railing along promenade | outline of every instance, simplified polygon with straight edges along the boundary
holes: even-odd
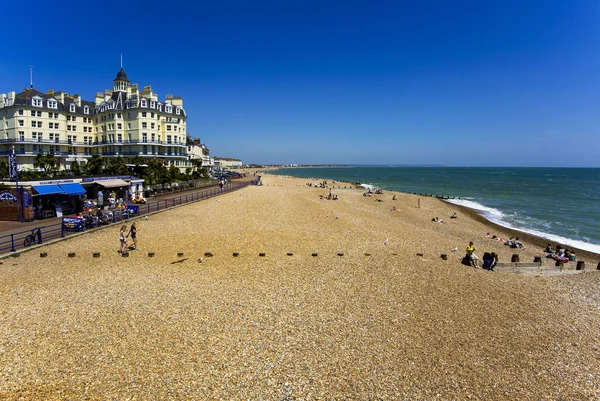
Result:
[[[194,193],[177,196],[167,199],[155,201],[150,201],[143,204],[135,204],[138,208],[138,214],[132,214],[124,211],[120,214],[112,213],[112,220],[108,225],[112,225],[117,222],[128,219],[146,215],[172,207],[213,197],[229,192],[241,189],[251,184],[249,181],[247,182],[230,182],[222,188],[213,188]],[[76,232],[65,230],[62,221],[58,223],[0,236],[0,255],[21,250],[27,248],[24,244],[26,238],[34,233],[36,239],[32,245],[43,244],[59,238],[65,238],[77,234],[82,231]],[[104,227],[107,225],[103,225],[99,227]]]

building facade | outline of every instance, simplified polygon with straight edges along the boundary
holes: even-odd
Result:
[[[73,161],[82,164],[95,154],[107,158],[122,156],[127,159],[137,156],[147,159],[159,158],[168,166],[173,165],[183,170],[191,165],[188,159],[186,144],[186,116],[182,98],[168,95],[161,102],[150,86],[146,86],[140,91],[137,84],[131,84],[122,67],[113,81],[113,89],[97,93],[94,101],[81,100],[81,96],[50,90],[43,93],[31,87],[19,93],[0,94],[0,157],[15,152],[20,170],[34,169],[34,161],[37,154],[54,154],[61,169],[69,170]]]
[[[202,168],[206,168],[209,172],[213,171],[215,164],[214,159],[210,157],[210,153],[208,147],[200,142],[200,138],[194,138],[192,142],[188,142],[187,149],[188,160],[191,162],[193,160],[202,160]]]
[[[215,156],[214,161],[215,166],[220,168],[221,169],[233,168],[233,169],[237,168],[241,168],[243,164],[241,160],[233,158],[228,158],[216,157]]]

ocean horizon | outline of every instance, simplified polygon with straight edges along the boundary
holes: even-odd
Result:
[[[344,165],[321,167],[288,167],[271,171],[272,174],[293,176],[301,178],[317,178],[359,183],[365,187],[377,187],[384,190],[451,197],[448,202],[472,209],[491,222],[512,229],[535,235],[554,242],[600,254],[600,172],[600,168],[573,168],[473,167],[407,166]]]

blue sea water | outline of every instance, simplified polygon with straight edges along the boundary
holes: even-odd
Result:
[[[461,198],[450,201],[476,210],[488,220],[501,225],[543,237],[562,244],[600,253],[600,168],[474,168],[424,167],[355,167],[303,168],[289,168],[273,171],[272,174],[287,175],[305,178],[320,178],[359,183],[394,191],[440,195]]]

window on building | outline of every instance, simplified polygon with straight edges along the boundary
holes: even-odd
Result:
[[[48,108],[51,108],[56,109],[57,107],[57,101],[55,100],[48,100],[47,105]]]
[[[36,112],[38,117],[42,117],[42,112],[40,111],[38,111]]]
[[[24,126],[24,120],[18,120],[19,127],[20,126]]]
[[[32,152],[33,154],[37,154],[37,150],[38,148],[36,144],[33,144],[32,147]]]
[[[147,112],[143,112],[141,113],[143,118],[147,117]]]
[[[35,128],[37,127],[37,122],[35,121],[31,121],[31,125],[34,129]]]
[[[155,135],[153,132],[151,135],[151,139],[154,144],[155,141]]]
[[[59,129],[59,123],[55,123],[54,125],[55,129]]]
[[[122,124],[120,123],[117,124],[117,129],[121,130],[122,128]]]
[[[31,116],[35,117],[36,115],[36,111],[34,110],[31,111]]]
[[[155,123],[151,123],[151,129],[155,129]]]
[[[54,139],[54,134],[52,133],[50,133],[49,136],[50,141],[53,141]]]
[[[117,113],[117,118],[120,119],[122,118],[122,114],[121,113]]]
[[[117,136],[118,142],[122,142],[122,134],[118,133],[120,134],[117,134]]]
[[[147,123],[146,122],[142,122],[142,128],[145,129],[147,128]]]
[[[67,121],[71,121],[71,116],[67,115],[69,116],[66,117]]]
[[[84,106],[84,112],[85,114],[89,114],[89,106]]]
[[[147,133],[142,133],[142,142],[146,143],[147,141]]]
[[[151,114],[151,118],[154,118],[155,117],[155,113],[152,112]]]
[[[147,107],[147,100],[145,99],[141,99],[141,107]]]
[[[24,110],[18,110],[18,115],[22,115],[20,116],[24,115]]]
[[[167,131],[171,131],[171,125],[166,125],[166,129]]]
[[[143,154],[148,154],[148,147],[149,146],[145,145],[143,147]]]
[[[176,114],[179,115],[180,115],[180,109],[178,106],[176,109]]]
[[[72,116],[72,121],[76,121],[76,116]]]
[[[172,143],[171,140],[171,136],[169,135],[167,135],[167,144],[171,144]]]
[[[42,122],[40,121],[37,122],[37,127],[40,128],[42,127]]]
[[[71,105],[70,103],[70,112],[75,112],[76,105],[72,103]]]
[[[32,100],[32,105],[35,107],[42,107],[42,99],[39,97],[34,97]]]
[[[131,123],[126,124],[128,125],[128,129],[131,129]]]
[[[154,100],[150,100],[150,108],[155,108],[155,106],[156,102]]]
[[[172,106],[170,105],[166,105],[165,108],[165,112],[170,113],[172,112]]]
[[[25,135],[24,131],[19,131],[19,139],[22,141],[26,140],[25,139]]]

